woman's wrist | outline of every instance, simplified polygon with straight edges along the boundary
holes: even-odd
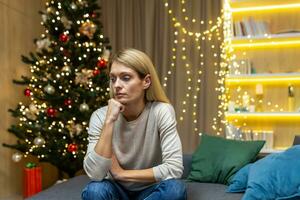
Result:
[[[104,124],[104,125],[109,126],[109,125],[113,125],[114,121],[113,119],[107,118],[109,119],[105,119]]]

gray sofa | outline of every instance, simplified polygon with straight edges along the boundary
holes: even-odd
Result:
[[[35,195],[30,198],[27,198],[27,200],[69,200],[67,199],[74,200],[81,200],[81,191],[89,181],[89,179],[86,175],[82,175],[72,178],[67,181],[53,186]],[[240,200],[244,194],[241,193],[225,193],[227,187],[226,185],[210,183],[187,182],[187,188],[188,200]],[[184,168],[183,179],[187,178],[188,175],[191,168],[191,163],[192,155],[184,155]]]

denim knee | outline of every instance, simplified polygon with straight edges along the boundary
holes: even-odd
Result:
[[[82,199],[85,200],[112,200],[116,199],[114,196],[114,189],[112,183],[106,180],[102,180],[104,181],[93,181],[88,184],[84,189],[82,193]]]
[[[186,191],[186,186],[184,182],[180,180],[172,179],[171,179],[161,182],[160,186],[163,188],[163,193],[165,193],[161,196],[166,196],[166,198],[164,199],[181,200],[186,200],[187,196]]]

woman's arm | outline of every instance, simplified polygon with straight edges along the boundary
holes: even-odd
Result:
[[[124,110],[124,106],[120,103],[114,99],[110,99],[108,103],[108,107],[106,115],[105,120],[101,134],[101,136],[97,143],[95,147],[95,152],[101,156],[105,157],[106,158],[111,158],[112,156],[112,143],[113,129],[114,123],[118,118],[119,114]]]
[[[157,166],[153,167],[154,176],[157,181],[165,180],[172,178],[179,178],[182,176],[183,170],[182,147],[180,139],[177,130],[176,125],[177,125],[176,121],[175,112],[171,104],[161,103],[157,110],[157,117],[158,125],[160,136],[160,142],[162,153],[162,164]]]
[[[112,144],[113,126],[114,122],[109,122],[105,121],[103,125],[102,131],[99,139],[94,148],[95,152],[100,156],[110,159],[112,155]]]
[[[99,110],[93,113],[90,120],[89,129],[89,142],[88,146],[87,153],[84,160],[84,169],[88,176],[92,179],[98,180],[102,180],[106,175],[111,166],[112,146],[112,142],[113,126],[114,122],[118,117],[119,113],[123,111],[123,105],[116,101],[112,99],[109,102],[108,107],[106,113],[104,109]]]
[[[122,181],[142,182],[154,182],[156,181],[154,177],[153,169],[152,168],[137,170],[126,170],[122,169],[114,155],[112,157],[112,161],[111,174],[113,175],[114,179]]]

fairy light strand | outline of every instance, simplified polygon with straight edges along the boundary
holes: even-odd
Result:
[[[184,23],[190,20],[192,23],[196,23],[198,21],[196,19],[189,19],[189,17],[185,15],[187,11],[184,0],[180,1],[182,9],[180,14],[184,17],[183,22],[180,22],[175,15],[175,14],[169,5],[169,1],[165,0],[164,4],[169,15],[170,20],[173,26],[174,34],[176,38],[172,44],[172,45],[176,44],[176,47],[172,46],[172,58],[173,58],[170,69],[168,70],[168,74],[164,78],[164,87],[167,87],[167,81],[170,77],[173,72],[176,68],[175,64],[177,59],[181,59],[185,63],[187,79],[188,83],[187,82],[186,93],[182,98],[181,103],[181,113],[179,119],[180,121],[184,121],[184,115],[187,114],[187,103],[191,97],[192,99],[192,116],[194,129],[195,133],[199,131],[197,127],[197,98],[200,93],[200,87],[202,70],[201,69],[204,64],[205,60],[205,56],[201,51],[202,49],[200,45],[201,41],[211,41],[213,37],[216,37],[218,41],[223,41],[219,31],[223,28],[223,17],[218,17],[215,26],[212,21],[209,21],[210,28],[204,31],[200,32],[201,31],[195,32],[190,30],[184,26]],[[217,122],[223,117],[224,111],[222,110],[224,102],[223,101],[225,91],[224,84],[224,78],[226,70],[227,65],[223,63],[214,62],[214,67],[219,68],[217,67],[221,66],[221,72],[215,72],[218,77],[218,85],[216,91],[222,93],[218,97],[221,103],[220,110],[217,117],[213,122],[213,129],[216,131],[217,135],[220,135],[223,129],[216,126],[220,123]],[[191,62],[188,62],[189,58],[186,53],[186,45],[180,45],[181,43],[185,44],[186,43],[181,41],[184,41],[188,38],[193,39],[200,56],[200,66],[191,66]],[[212,53],[215,59],[218,59],[218,57],[224,57],[224,49],[225,45],[222,44],[220,48],[221,48],[222,52],[220,56],[216,53]],[[181,52],[180,58],[175,57],[179,52],[177,48],[181,48]],[[197,75],[193,77],[191,76],[194,72],[195,68]],[[202,21],[204,20],[200,21],[200,25],[206,24]],[[211,49],[215,49],[215,45],[211,45]],[[197,86],[193,87],[192,83],[193,83]],[[181,39],[179,42],[179,35]]]

